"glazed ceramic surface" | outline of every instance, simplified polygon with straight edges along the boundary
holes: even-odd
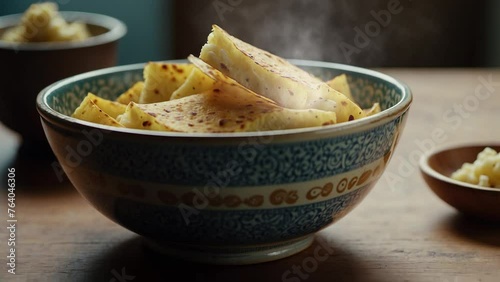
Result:
[[[366,108],[379,101],[384,111],[371,117],[342,124],[312,128],[259,132],[211,134],[188,134],[146,131],[108,127],[73,119],[70,115],[89,91],[112,100],[142,78],[143,64],[106,69],[77,76],[51,85],[38,95],[37,105],[48,140],[66,174],[79,192],[102,213],[124,227],[146,237],[150,245],[168,254],[195,261],[229,264],[243,264],[267,261],[287,256],[306,248],[312,241],[313,233],[340,219],[362,201],[384,171],[403,128],[412,98],[408,88],[391,77],[369,70],[336,64],[308,61],[292,61],[325,80],[342,73],[348,75],[354,97]]]

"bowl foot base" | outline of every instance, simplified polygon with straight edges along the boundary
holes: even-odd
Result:
[[[243,246],[204,246],[157,241],[145,238],[144,245],[148,248],[156,252],[172,257],[189,261],[200,263],[223,265],[243,265],[261,263],[281,259],[295,254],[302,251],[310,246],[314,240],[314,235],[307,236],[288,241],[271,244]]]

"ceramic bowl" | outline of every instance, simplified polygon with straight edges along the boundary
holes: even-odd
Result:
[[[344,73],[348,75],[354,95],[363,107],[369,107],[374,102],[380,102],[384,111],[371,117],[342,124],[311,128],[246,133],[190,134],[146,131],[108,127],[74,119],[70,115],[89,91],[104,97],[113,99],[142,77],[143,64],[111,68],[87,73],[63,80],[48,87],[39,94],[37,104],[48,140],[66,174],[79,192],[100,212],[122,226],[145,237],[149,245],[164,253],[187,260],[220,264],[249,264],[279,259],[301,251],[312,243],[315,232],[337,221],[359,204],[372,188],[385,169],[403,128],[412,97],[407,87],[391,77],[371,70],[329,63],[309,61],[291,61],[299,66],[325,79]]]
[[[0,93],[0,121],[23,136],[23,143],[21,148],[22,156],[46,158],[52,155],[39,122],[39,118],[35,105],[36,96],[45,87],[61,79],[81,73],[116,65],[117,59],[117,49],[118,41],[126,34],[126,27],[122,22],[114,18],[103,15],[79,12],[61,12],[62,16],[69,21],[79,20],[86,23],[93,37],[77,42],[48,42],[26,43],[13,43],[0,40],[0,77],[2,77],[2,89]],[[0,17],[0,35],[9,27],[16,25],[20,22],[21,14]]]
[[[464,214],[483,219],[489,220],[500,221],[500,189],[488,188],[459,181],[450,178],[451,174],[462,166],[464,162],[472,163],[477,157],[478,153],[488,146],[500,152],[500,145],[494,145],[478,144],[446,148],[442,148],[429,152],[423,156],[420,161],[420,170],[425,181],[434,193],[441,199]]]

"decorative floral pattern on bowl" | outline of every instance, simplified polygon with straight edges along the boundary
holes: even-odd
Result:
[[[54,167],[62,167],[78,191],[102,213],[122,226],[148,238],[149,245],[171,255],[177,254],[184,259],[213,263],[244,264],[274,260],[300,251],[309,245],[315,232],[342,218],[368,194],[385,169],[406,121],[411,95],[407,87],[390,77],[373,71],[354,67],[311,61],[293,61],[298,65],[327,80],[340,72],[348,75],[354,97],[365,107],[379,101],[384,111],[373,116],[347,123],[316,128],[235,134],[184,134],[111,128],[74,119],[69,116],[89,91],[106,98],[116,97],[141,78],[143,64],[105,69],[73,77],[49,86],[38,96],[37,103],[47,137],[59,161]]]

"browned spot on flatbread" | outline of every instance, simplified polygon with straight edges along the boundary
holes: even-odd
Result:
[[[222,119],[220,120],[219,121],[219,126],[221,126],[221,127],[225,125],[227,122],[227,120],[226,119]]]
[[[227,66],[223,63],[220,63],[221,70],[222,68],[224,72],[228,72],[229,70]]]

